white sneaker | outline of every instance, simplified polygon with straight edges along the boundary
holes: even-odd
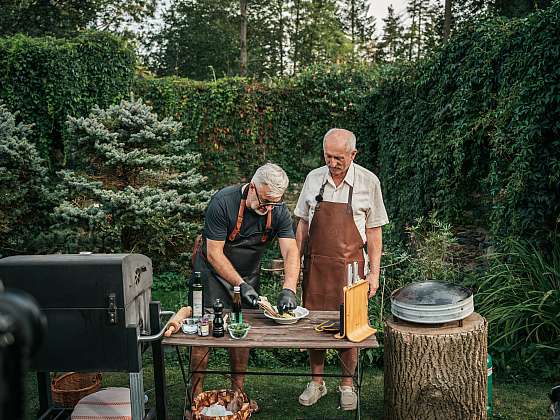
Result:
[[[310,406],[316,403],[319,399],[327,394],[327,390],[324,380],[321,385],[313,381],[312,381],[307,384],[306,388],[303,392],[299,397],[299,404],[306,406]]]
[[[340,408],[343,410],[355,410],[357,407],[357,395],[353,386],[339,386],[338,391],[340,394]]]

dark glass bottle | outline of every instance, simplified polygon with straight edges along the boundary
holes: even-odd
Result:
[[[235,323],[243,323],[242,307],[240,290],[240,286],[234,286],[234,290],[232,306],[232,322]]]
[[[203,315],[203,288],[201,278],[201,272],[194,272],[194,280],[192,286],[192,300],[193,318],[201,318]]]
[[[213,325],[213,329],[212,333],[213,337],[224,337],[224,329],[223,312],[224,306],[220,299],[216,299],[213,305],[214,315]]]

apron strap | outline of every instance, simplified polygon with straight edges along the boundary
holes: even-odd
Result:
[[[246,189],[243,193],[238,212],[238,214],[235,228],[234,229],[229,235],[228,237],[229,241],[233,241],[237,236],[239,233],[243,220],[244,212],[246,205],[246,200],[248,195],[249,187],[248,185]]]
[[[323,196],[325,187],[328,181],[329,180],[325,180],[321,187],[319,192],[315,199],[317,202],[317,206],[315,207],[319,207],[324,198]]]
[[[248,195],[249,187],[247,187],[242,196],[242,200],[241,200],[237,218],[236,225],[233,231],[228,235],[228,240],[233,242],[239,233],[243,221],[245,206],[246,208],[246,200]],[[271,229],[272,223],[272,212],[273,208],[270,208],[267,214],[267,220],[265,230],[261,238],[261,242],[266,242],[268,238],[268,233]]]
[[[272,223],[272,215],[273,207],[271,208],[269,208],[269,210],[267,213],[267,220],[265,230],[262,236],[261,241],[263,243],[267,241],[267,236],[269,231],[270,231]]]
[[[347,211],[351,214],[353,214],[352,204],[353,190],[353,186],[349,186],[348,200],[347,203]]]

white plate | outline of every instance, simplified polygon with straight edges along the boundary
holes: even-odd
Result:
[[[293,311],[295,316],[291,318],[280,318],[274,317],[270,315],[265,311],[263,311],[264,315],[268,318],[273,320],[277,323],[286,325],[287,324],[292,324],[296,323],[301,319],[307,317],[309,314],[309,310],[301,306],[297,306]],[[273,306],[274,309],[277,310],[277,306]]]

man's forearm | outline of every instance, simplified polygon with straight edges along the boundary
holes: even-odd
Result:
[[[298,249],[296,245],[288,247],[283,253],[284,265],[284,273],[285,275],[283,287],[291,290],[295,292],[297,287],[300,269],[300,257]]]
[[[296,243],[299,251],[299,255],[301,258],[302,254],[303,256],[306,239],[307,241],[309,227],[308,222],[302,219],[300,219],[297,226],[296,235]]]
[[[366,228],[366,232],[367,246],[370,265],[370,272],[374,273],[377,276],[379,276],[382,250],[382,227],[376,227],[374,228]]]
[[[235,269],[227,257],[221,252],[214,252],[208,255],[208,261],[219,276],[221,277],[229,283],[234,286],[238,285],[244,281],[243,279]]]

